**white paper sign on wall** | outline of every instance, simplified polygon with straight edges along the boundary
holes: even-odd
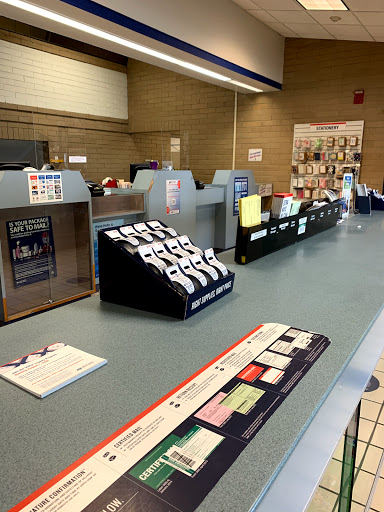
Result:
[[[69,156],[69,163],[87,163],[87,157],[85,156]]]
[[[248,161],[252,161],[261,162],[262,160],[262,149],[249,149],[248,156]]]

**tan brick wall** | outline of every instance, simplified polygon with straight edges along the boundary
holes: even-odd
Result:
[[[0,103],[0,138],[33,139],[38,132],[40,140],[48,140],[52,150],[66,139],[68,154],[86,148],[88,159],[87,168],[82,169],[85,176],[98,181],[107,175],[129,179],[129,162],[141,162],[149,158],[161,160],[161,129],[166,140],[163,153],[165,160],[170,135],[181,137],[181,169],[192,169],[195,177],[210,183],[216,169],[230,169],[232,164],[232,152],[234,92],[135,60],[128,60],[129,123],[112,119],[40,109],[34,112],[29,108]],[[286,39],[284,85],[283,92],[249,95],[239,94],[236,155],[236,168],[254,170],[256,180],[273,182],[275,191],[289,190],[293,124],[298,123],[355,120],[363,119],[365,123],[361,180],[366,181],[369,186],[381,188],[383,177],[381,148],[384,137],[384,45],[377,43]],[[0,38],[120,71],[124,66],[0,30]],[[263,148],[263,162],[250,164],[247,160],[248,148]],[[353,90],[365,88],[365,101],[363,105],[353,105]]]
[[[247,159],[247,149],[253,147],[263,147],[263,162],[252,166],[257,180],[271,179],[275,186],[275,191],[289,190],[291,157],[293,134],[293,125],[298,123],[364,120],[365,124],[362,153],[363,154],[361,180],[374,188],[382,188],[384,172],[382,164],[382,142],[384,138],[384,45],[377,43],[342,41],[286,39],[283,92],[258,95],[239,96],[238,132],[237,147],[237,166],[241,168],[250,168]],[[365,89],[365,100],[363,105],[353,105],[353,92],[358,89]]]
[[[50,158],[57,156],[61,159],[65,154],[70,155],[87,155],[87,164],[70,164],[70,168],[74,170],[80,170],[85,179],[91,179],[98,182],[107,176],[129,179],[129,163],[141,158],[140,149],[136,149],[131,137],[128,132],[128,124],[126,120],[118,120],[107,117],[96,116],[4,103],[0,103],[0,138],[7,139],[48,141],[49,146]],[[115,63],[43,42],[0,29],[0,39],[116,71],[126,72],[126,67]],[[63,168],[62,164],[56,167]]]
[[[366,181],[369,186],[381,189],[383,178],[381,145],[384,138],[384,45],[377,43],[297,39],[287,39],[285,53],[284,84],[282,92],[259,94],[238,94],[238,112],[236,158],[236,169],[254,169],[256,182],[273,182],[275,191],[289,191],[293,127],[295,123],[324,122],[364,119],[365,124],[361,181]],[[129,113],[129,128],[131,132],[142,132],[164,130],[179,130],[181,141],[181,168],[191,168],[196,178],[210,182],[216,169],[230,169],[232,164],[232,145],[234,93],[227,90],[137,61],[130,60],[128,67]],[[249,148],[263,148],[263,159],[262,163],[248,163],[247,158]],[[353,105],[353,90],[365,88],[365,101],[363,105]]]
[[[160,131],[172,133],[176,136],[180,136],[181,142],[180,169],[192,169],[194,176],[210,183],[216,169],[228,169],[232,162],[232,151],[234,92],[144,63],[130,59],[128,63],[129,119],[129,132],[137,132],[141,134]]]

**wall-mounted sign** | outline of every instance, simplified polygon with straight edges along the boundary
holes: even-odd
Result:
[[[85,156],[69,156],[69,163],[87,163],[87,157]]]
[[[248,161],[252,161],[261,162],[262,160],[262,149],[249,149],[248,154]]]
[[[313,132],[335,132],[345,130],[347,123],[348,122],[336,122],[334,123],[316,123],[310,124],[310,131]]]
[[[364,95],[365,91],[363,90],[358,90],[354,91],[354,99],[353,103],[356,104],[363,104],[364,100]]]

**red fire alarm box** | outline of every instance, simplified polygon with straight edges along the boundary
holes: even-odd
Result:
[[[354,93],[354,99],[353,103],[356,104],[363,104],[364,100],[364,90],[355,90]]]

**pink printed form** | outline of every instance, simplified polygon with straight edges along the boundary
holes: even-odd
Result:
[[[227,407],[220,405],[219,402],[223,400],[227,395],[227,393],[219,392],[216,396],[205,405],[199,412],[194,415],[195,417],[213,425],[219,427],[234,411]]]

